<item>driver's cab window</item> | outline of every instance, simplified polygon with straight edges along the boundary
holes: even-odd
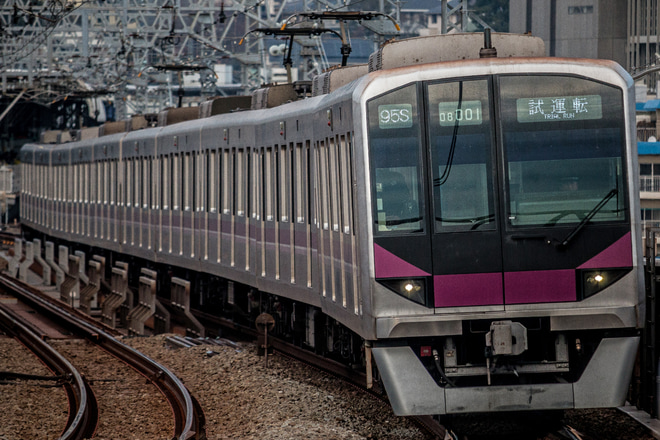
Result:
[[[378,235],[392,235],[422,232],[424,228],[424,216],[423,195],[421,181],[421,139],[416,85],[410,85],[374,99],[368,103],[369,133],[371,165],[372,199],[374,223],[374,233]]]
[[[421,221],[419,209],[419,185],[416,167],[394,167],[392,168],[379,168],[375,170],[377,209],[379,231],[390,231],[421,230]]]

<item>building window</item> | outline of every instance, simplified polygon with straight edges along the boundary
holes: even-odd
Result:
[[[568,15],[587,14],[592,14],[593,12],[593,6],[569,6],[568,9]]]
[[[647,192],[660,192],[660,164],[654,164],[642,163],[639,165],[640,173],[640,191]]]
[[[641,209],[641,218],[643,223],[646,228],[653,227],[660,227],[660,209],[653,209],[647,208],[645,209]]]

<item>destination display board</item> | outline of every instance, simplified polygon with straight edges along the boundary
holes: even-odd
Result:
[[[522,98],[516,100],[517,112],[517,119],[519,123],[523,123],[567,121],[594,120],[602,118],[602,100],[600,95],[584,95],[580,96],[568,96],[546,97]]]

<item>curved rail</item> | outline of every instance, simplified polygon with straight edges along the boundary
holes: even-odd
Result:
[[[39,337],[27,322],[4,305],[0,304],[0,326],[4,328],[6,332],[16,338],[27,347],[56,374],[68,379],[64,382],[64,386],[70,406],[69,416],[65,430],[59,438],[61,440],[80,440],[92,437],[98,424],[98,408],[96,400],[88,384],[72,364],[47,343]]]
[[[112,355],[125,362],[157,386],[171,405],[175,419],[174,438],[181,440],[196,439],[205,439],[205,423],[203,413],[191,396],[184,384],[168,369],[134,349],[120,342],[98,324],[86,321],[81,321],[74,311],[65,310],[50,298],[46,299],[42,294],[31,287],[13,278],[0,274],[0,286],[14,293],[27,301],[44,313],[48,314],[68,326],[75,328],[77,332],[83,335]]]

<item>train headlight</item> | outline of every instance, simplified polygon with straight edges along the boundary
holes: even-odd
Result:
[[[600,270],[596,269],[584,270],[578,271],[579,277],[579,287],[580,291],[579,299],[583,299],[591,296],[599,292],[613,284],[631,270],[629,267],[624,269],[604,269]]]
[[[408,278],[404,279],[378,279],[377,281],[389,289],[406,298],[414,302],[424,305],[426,305],[426,280],[423,278]]]

